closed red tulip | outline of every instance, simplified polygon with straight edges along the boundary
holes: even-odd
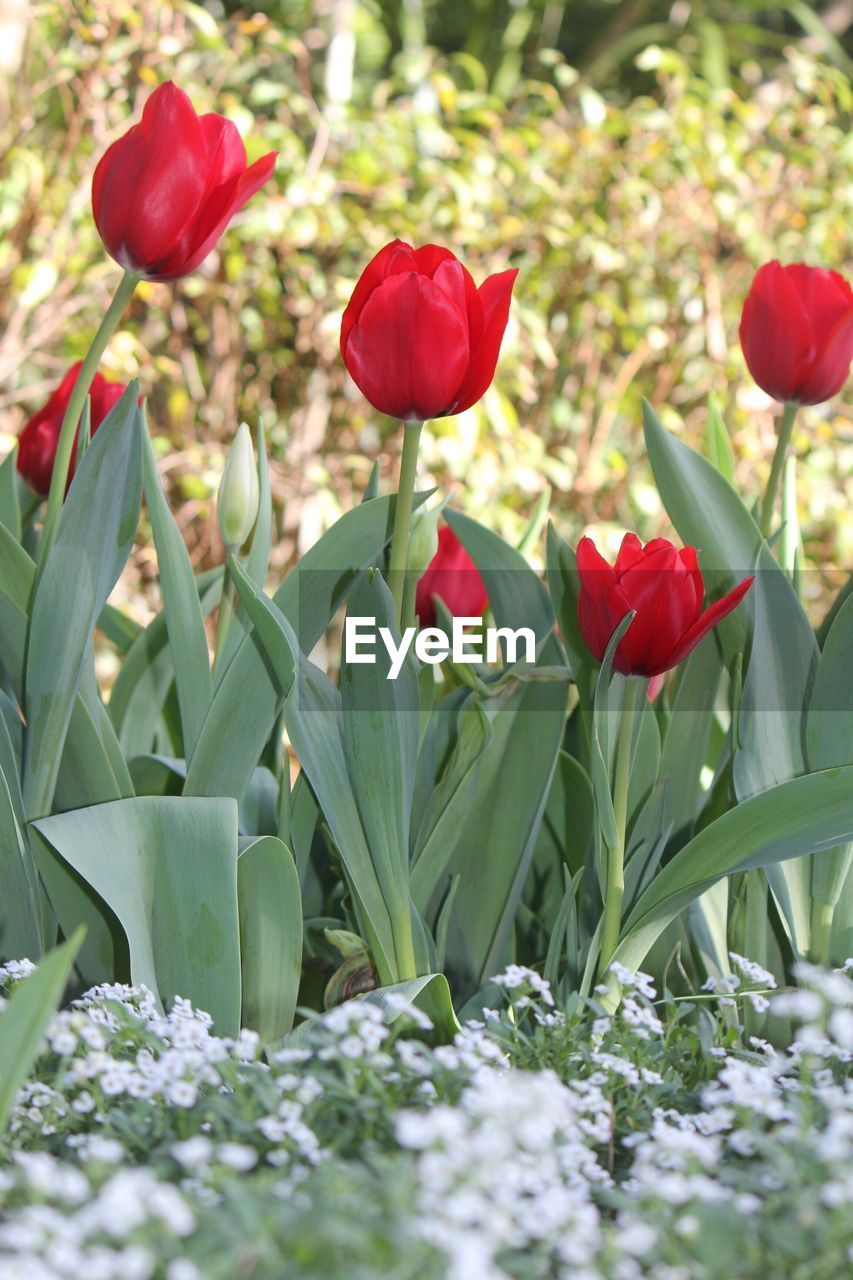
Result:
[[[340,352],[356,385],[376,409],[400,420],[422,420],[462,412],[482,397],[493,378],[508,315],[516,270],[509,270],[488,278],[478,289],[467,270],[448,249],[431,244],[416,249],[397,239],[382,249],[365,269],[343,314]]]
[[[92,192],[94,219],[110,255],[124,268],[151,280],[170,281],[193,272],[212,250],[233,217],[270,177],[275,163],[275,153],[270,153],[248,167],[245,147],[235,124],[215,113],[198,116],[187,95],[169,81],[154,91],[146,102],[140,124],[133,126],[107,150],[95,170]]]
[[[740,342],[749,371],[757,384],[769,395],[780,402],[819,403],[837,394],[847,378],[853,353],[853,291],[844,277],[834,271],[797,264],[783,266],[775,260],[759,268],[744,304],[740,328]]]
[[[489,603],[485,586],[474,562],[452,529],[445,525],[438,532],[438,550],[418,583],[416,594],[416,611],[421,627],[433,626],[436,620],[436,611],[433,597],[439,597],[453,616],[481,617]]]
[[[78,361],[67,372],[42,409],[27,422],[20,435],[17,456],[17,469],[33,490],[43,497],[48,496],[62,421],[82,364]],[[89,392],[91,407],[91,430],[93,435],[126,389],[124,385],[106,379],[101,373],[96,373]],[[73,478],[77,445],[76,437],[69,470],[68,486]]]
[[[637,613],[616,651],[613,667],[624,675],[655,677],[677,665],[699,644],[706,634],[735,608],[754,581],[750,576],[720,600],[703,610],[704,586],[695,548],[678,549],[666,539],[658,538],[643,546],[636,535],[628,532],[623,539],[614,567],[604,560],[589,537],[582,538],[576,551],[580,586],[578,618],[584,640],[597,659],[601,660],[619,623],[631,610]]]

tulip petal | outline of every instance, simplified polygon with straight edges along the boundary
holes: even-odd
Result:
[[[379,287],[400,260],[406,260],[410,263],[408,269],[413,269],[414,253],[411,246],[399,239],[395,239],[383,247],[366,266],[357,283],[342,318],[340,346],[343,358],[350,331],[357,320],[366,302],[374,290]]]
[[[351,376],[370,402],[381,411],[403,420],[424,420],[446,413],[453,404],[468,363],[469,347],[466,320],[442,288],[427,277],[412,273],[390,275],[369,297],[355,326],[351,328],[343,354]]]
[[[615,570],[618,577],[641,558],[643,553],[643,547],[641,541],[635,533],[629,532],[624,535],[615,563]]]
[[[599,553],[592,539],[585,537],[578,543],[576,555],[580,584],[578,603],[578,622],[585,642],[598,661],[602,659],[608,643],[621,620],[630,611],[630,607],[618,584],[614,570]],[[623,649],[624,639],[617,653]]]
[[[724,597],[707,608],[696,620],[692,627],[687,631],[667,658],[666,665],[661,667],[661,671],[667,670],[681,662],[717,624],[725,618],[739,603],[749,590],[755,578],[751,576],[744,580]]]
[[[438,549],[418,584],[416,592],[416,611],[421,627],[432,626],[436,620],[435,597],[440,598],[453,616],[482,616],[488,604],[488,594],[475,563],[451,528],[445,524],[438,531]]]
[[[186,240],[180,242],[175,251],[155,274],[151,274],[149,278],[161,281],[176,279],[194,271],[214,248],[233,217],[264,184],[274,172],[277,155],[273,152],[262,157],[235,179],[227,183],[225,190],[214,193],[211,214],[204,210],[195,226],[191,228]]]
[[[155,90],[145,104],[141,121],[108,149],[97,166],[93,180],[93,211],[98,230],[111,255],[123,266],[147,275],[151,266],[167,258],[198,209],[207,184],[207,150],[201,123],[187,95],[169,82]]]
[[[679,553],[679,557],[682,564],[689,573],[693,582],[695,597],[695,613],[699,614],[704,596],[704,582],[698,562],[698,553],[694,547],[686,546]]]
[[[479,288],[478,294],[483,310],[483,331],[477,347],[471,351],[470,366],[452,407],[454,413],[462,412],[480,399],[492,381],[508,319],[514,281],[518,273],[516,269],[511,269],[488,278]]]
[[[853,300],[847,311],[842,314],[824,340],[818,352],[810,372],[799,391],[798,399],[801,404],[817,404],[830,399],[840,391],[847,379],[853,354]]]
[[[428,244],[413,250],[414,268],[417,272],[430,278],[434,278],[437,270],[441,264],[449,261],[454,262],[458,261],[452,251],[445,247],[433,244]]]
[[[786,276],[794,285],[810,318],[816,343],[819,347],[841,318],[853,308],[853,292],[844,277],[835,271],[799,264],[793,264],[785,268]]]
[[[739,333],[742,348],[749,371],[756,382],[767,394],[780,401],[796,399],[800,385],[809,371],[816,352],[813,326],[799,291],[778,260],[759,268],[744,305]]]

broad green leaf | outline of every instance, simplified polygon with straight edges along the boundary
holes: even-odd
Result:
[[[131,796],[134,790],[126,762],[106,709],[101,702],[91,662],[85,666],[71,716],[55,790],[54,808],[64,810]]]
[[[241,841],[237,867],[242,973],[242,1023],[259,1034],[263,1043],[269,1043],[285,1035],[292,1027],[301,975],[302,949],[302,920],[300,888],[292,853],[277,837],[265,836]]]
[[[264,645],[276,695],[285,697],[285,718],[291,744],[312,788],[336,846],[349,881],[361,934],[368,940],[374,963],[383,981],[394,981],[398,976],[393,927],[388,905],[384,898],[349,777],[340,694],[332,682],[300,653],[297,637],[281,611],[235,566],[235,583],[257,628],[255,633]]]
[[[715,596],[731,589],[751,571],[762,543],[759,528],[733,488],[711,463],[666,431],[649,404],[644,401],[643,414],[646,445],[656,484],[670,519],[684,542],[697,548],[707,593]],[[745,648],[748,640],[751,608],[748,596],[716,629],[728,660]]]
[[[467,820],[470,792],[476,766],[493,737],[489,718],[480,704],[471,699],[455,714],[444,709],[434,712],[436,716],[453,718],[456,728],[456,738],[446,764],[439,777],[433,782],[417,832],[413,840],[411,874],[411,897],[418,910],[424,913],[447,868],[463,826]]]
[[[853,680],[851,676],[851,656],[853,652],[853,596],[848,596],[837,612],[826,637],[809,704],[806,725],[806,753],[811,769],[824,769],[853,762]],[[853,845],[846,844],[813,861],[811,890],[813,901],[836,910],[853,861]]]
[[[591,708],[598,666],[582,636],[578,618],[578,602],[580,586],[575,552],[557,532],[553,524],[549,524],[546,541],[548,586],[564,646],[568,654],[583,709]]]
[[[141,492],[140,416],[137,403],[138,383],[132,383],[97,432],[72,483],[57,526],[57,532],[33,598],[26,676],[26,711],[28,726],[25,742],[23,794],[28,818],[41,817],[50,811],[67,730],[80,678],[98,617],[127,560],[138,523]]]
[[[390,592],[378,571],[369,571],[358,579],[348,601],[348,616],[374,619],[377,632],[376,662],[341,664],[341,694],[345,752],[349,778],[381,892],[395,925],[395,938],[410,912],[409,877],[410,820],[418,749],[420,706],[418,682],[414,660],[405,661],[396,679],[389,679],[390,657],[378,634],[379,627],[390,631],[398,647],[401,639],[395,620],[396,608]]]
[[[402,997],[429,1017],[434,1027],[430,1037],[434,1042],[443,1043],[450,1042],[461,1028],[454,1010],[449,986],[445,974],[433,973],[424,975],[412,980],[379,988],[357,998],[379,1006],[387,1011],[388,1021],[394,1022],[407,1016],[394,1007],[393,1002],[389,1005],[389,997]]]
[[[714,714],[714,705],[722,670],[717,648],[712,636],[707,636],[689,656],[683,666],[665,733],[661,755],[660,776],[666,780],[665,821],[671,824],[675,834],[691,832],[707,796],[701,785],[701,774],[708,758]]]
[[[124,613],[121,609],[107,603],[102,611],[98,621],[97,628],[116,648],[122,657],[127,653],[134,642],[144,630],[142,626]]]
[[[42,959],[35,971],[18,985],[0,1014],[0,1136],[4,1133],[17,1095],[38,1056],[47,1026],[63,995],[71,968],[82,939],[82,930]]]
[[[21,514],[16,467],[17,467],[17,451],[13,448],[0,465],[0,522],[17,542],[21,539]]]
[[[239,1030],[241,990],[237,888],[237,805],[231,798],[138,797],[64,813],[31,824],[43,841],[87,881],[120,920],[129,945],[131,981],[147,985],[167,1006],[178,994],[211,1014],[219,1034],[232,1036]],[[86,457],[95,449],[98,433]]]
[[[825,640],[808,707],[806,727],[806,749],[809,765],[812,769],[822,769],[853,762],[853,679],[851,675],[851,660],[853,656],[853,597],[849,595],[835,616]]]
[[[185,752],[188,758],[194,749],[211,701],[213,690],[204,622],[192,567],[185,544],[162,489],[148,432],[146,427],[142,432],[142,450],[144,491],[157,553],[159,576],[180,712]]]
[[[476,564],[488,593],[491,608],[499,627],[528,627],[534,631],[538,645],[554,632],[555,616],[547,591],[522,554],[468,517],[447,507],[444,517]]]
[[[708,459],[729,484],[734,487],[735,471],[735,457],[730,436],[723,419],[716,396],[712,393],[709,398],[706,434]]]
[[[645,687],[638,690],[634,742],[629,786],[628,807],[629,823],[651,793],[659,777],[661,756],[660,730],[653,706],[648,701]]]
[[[274,728],[282,698],[258,637],[251,633],[241,642],[216,691],[189,768],[186,794],[232,795],[239,800]],[[310,652],[324,631],[357,574],[377,561],[390,537],[393,525],[394,497],[369,499],[343,516],[302,558],[273,596],[276,607],[290,621],[303,652]],[[419,506],[430,494],[415,494],[415,506]]]
[[[567,700],[566,684],[554,680],[511,687],[482,703],[495,734],[477,766],[468,819],[459,838],[449,870],[461,878],[448,933],[448,965],[453,968],[467,994],[479,989],[502,964],[538,837],[564,729]],[[499,537],[457,513],[447,513],[455,531],[477,565],[488,590],[496,626],[531,626],[543,640],[536,667],[565,667],[565,654],[553,631],[553,611],[542,584],[523,559]]]
[[[542,831],[548,828],[555,844],[560,850],[562,860],[573,875],[585,865],[595,831],[595,805],[592,784],[589,776],[576,759],[561,750],[550,794]]]
[[[743,688],[738,720],[738,743],[734,763],[734,783],[739,800],[805,772],[805,763],[802,746],[803,720],[820,655],[813,631],[788,580],[766,548],[759,554],[752,594],[754,598],[754,631],[752,651]]]
[[[28,614],[31,595],[35,579],[35,564],[22,546],[4,524],[0,523],[0,590],[21,613]]]
[[[687,911],[690,938],[697,951],[707,976],[721,976],[731,971],[728,952],[729,881],[724,877],[689,904]],[[761,871],[754,871],[750,875],[761,875]],[[751,950],[747,953],[752,960],[753,955]]]
[[[362,496],[362,501],[368,501],[379,496],[380,489],[381,471],[378,458],[372,465],[367,485]]]
[[[10,959],[23,957],[38,958],[43,950],[37,877],[23,827],[22,804],[13,752],[4,721],[0,718],[0,882],[4,888],[0,900],[0,956]]]
[[[820,655],[814,634],[790,582],[765,546],[757,558],[755,581],[751,593],[754,598],[754,631],[751,654],[740,702],[733,778],[739,801],[806,772],[802,743],[805,711]],[[811,866],[803,859],[768,869],[768,879],[784,918],[795,954],[801,956],[809,950],[811,908]]]
[[[173,661],[169,647],[165,612],[161,611],[135,638],[123,658],[121,668],[111,691],[108,709],[111,720],[127,757],[145,754],[153,749],[157,727],[161,718],[163,706],[174,677]],[[219,567],[197,576],[194,589],[198,592],[203,616],[207,616],[219,602],[223,569]]]
[[[613,847],[618,839],[611,789],[611,760],[622,714],[626,678],[612,671],[613,656],[636,615],[632,610],[620,621],[605,650],[595,687],[593,714],[593,745],[591,765],[591,776],[596,804],[596,814],[604,844],[609,848]]]
[[[625,925],[624,936],[613,958],[631,969],[638,969],[654,941],[682,910],[724,876],[823,851],[853,838],[853,765],[802,776],[762,792],[736,806],[694,836],[657,875],[635,905]]]

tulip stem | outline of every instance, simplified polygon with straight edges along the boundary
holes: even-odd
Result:
[[[624,864],[628,800],[637,698],[643,682],[630,676],[627,680],[617,739],[613,787],[613,802],[616,832],[616,841],[607,851],[606,882],[599,971],[603,977],[619,942],[624,890]]]
[[[229,561],[232,555],[236,556],[239,548],[230,546],[226,548],[226,556],[223,571],[222,585],[214,646],[213,669],[214,680],[219,673],[218,669],[220,664],[227,635],[234,610],[234,585],[233,578],[229,570]]]
[[[104,350],[115,331],[141,277],[136,273],[126,270],[84,360],[67,405],[58,439],[39,554],[39,567],[43,567],[56,533],[56,527],[64,500],[75,437],[83,409]]]
[[[761,509],[760,525],[763,536],[767,539],[771,530],[776,500],[784,468],[785,458],[791,438],[794,421],[798,406],[797,401],[787,401],[784,406],[783,414],[779,425],[777,442],[767,486],[764,496]]]
[[[422,421],[409,421],[404,424],[403,447],[389,563],[388,582],[395,604],[396,617],[401,630],[411,622],[405,618],[404,602],[409,539],[411,524],[420,435],[423,425]]]

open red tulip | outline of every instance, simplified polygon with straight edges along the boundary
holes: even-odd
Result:
[[[783,266],[775,260],[759,268],[744,304],[739,335],[746,363],[754,380],[769,395],[780,402],[819,403],[837,394],[847,378],[853,353],[853,291],[844,277],[834,271],[797,264]]]
[[[67,372],[44,406],[27,422],[20,435],[17,456],[17,469],[33,490],[44,498],[49,492],[62,421],[82,364],[78,361]],[[109,380],[96,372],[89,392],[91,407],[91,433],[95,432],[126,389],[124,385]],[[76,435],[68,474],[68,486],[74,475],[77,441]]]
[[[469,272],[448,249],[431,244],[416,249],[397,239],[381,250],[365,269],[343,314],[340,349],[348,371],[371,404],[380,411],[404,421],[428,419],[464,411],[480,399],[492,381],[508,316],[516,269],[493,275],[477,289]]]
[[[614,567],[606,562],[589,536],[581,539],[576,552],[580,586],[577,617],[585,643],[600,662],[620,621],[632,610],[636,615],[616,650],[613,666],[621,674],[655,677],[677,665],[699,644],[706,634],[735,608],[753,583],[750,576],[725,596],[703,611],[704,585],[695,548],[686,546],[680,550],[664,538],[656,538],[644,546],[633,532],[624,536]]]
[[[459,617],[481,617],[488,604],[488,597],[484,583],[474,562],[452,529],[445,524],[438,532],[438,549],[418,583],[416,594],[416,611],[421,627],[433,626],[436,619],[434,597],[440,597],[452,615]]]
[[[108,148],[95,170],[92,192],[94,220],[110,255],[124,268],[152,280],[169,281],[192,273],[212,250],[233,217],[271,175],[276,155],[271,152],[247,168],[246,149],[235,125],[217,113],[198,116],[187,95],[169,81],[154,91],[145,104],[141,121]]]

